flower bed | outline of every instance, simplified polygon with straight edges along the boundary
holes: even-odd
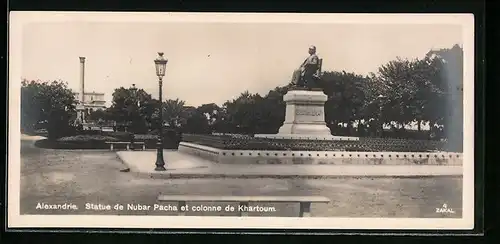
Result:
[[[373,138],[362,138],[358,141],[326,141],[304,140],[278,139],[247,137],[236,137],[228,135],[202,135],[184,134],[183,141],[216,148],[230,150],[254,150],[311,151],[376,151],[381,152],[385,151],[400,152],[415,152],[442,151],[445,146],[444,142],[435,141],[415,140],[395,139]]]

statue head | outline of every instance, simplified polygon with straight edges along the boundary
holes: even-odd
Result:
[[[312,46],[309,47],[309,52],[308,50],[309,54],[315,54],[316,52],[316,47],[312,45]]]

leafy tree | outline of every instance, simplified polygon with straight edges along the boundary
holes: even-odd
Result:
[[[225,133],[241,133],[245,134],[262,133],[276,133],[284,121],[285,113],[285,104],[283,101],[283,97],[289,89],[290,85],[281,87],[277,87],[270,91],[267,95],[263,96],[256,94],[252,94],[247,91],[241,93],[239,97],[230,101],[225,102],[221,108],[217,109],[216,105],[205,106],[202,110],[218,111],[208,116],[214,121],[213,125],[214,131]]]
[[[324,72],[321,79],[322,80],[324,93],[328,95],[328,100],[325,104],[325,118],[328,125],[332,125],[334,126],[340,123],[346,123],[348,128],[352,127],[354,122],[360,123],[362,118],[362,108],[365,103],[366,97],[363,90],[363,87],[367,81],[365,77],[344,71],[342,72]]]
[[[380,67],[377,74],[372,74],[370,83],[371,89],[367,89],[366,92],[368,99],[365,105],[365,116],[371,117],[376,120],[376,107],[378,103],[379,110],[378,117],[382,120],[382,124],[392,124],[400,129],[404,130],[404,126],[416,121],[418,130],[420,133],[423,122],[429,122],[433,125],[439,121],[439,114],[434,111],[432,103],[439,102],[440,89],[435,84],[439,83],[440,62],[429,58],[410,60],[399,58]]]
[[[241,93],[239,97],[231,101],[227,101],[224,105],[224,108],[227,112],[228,117],[227,118],[228,122],[233,125],[236,133],[242,133],[247,134],[258,133],[259,121],[262,117],[263,112],[258,105],[264,99],[258,94],[252,94],[247,91]]]
[[[381,127],[383,123],[384,116],[383,115],[388,113],[392,105],[389,99],[391,91],[390,92],[391,87],[378,78],[375,73],[371,73],[365,77],[365,81],[361,88],[364,94],[364,102],[361,106],[360,111],[360,116],[361,120],[358,125],[359,134],[365,136],[368,134],[373,134],[382,129]]]
[[[443,115],[440,105],[444,102],[440,85],[441,81],[440,73],[442,70],[442,62],[438,59],[426,57],[425,59],[415,61],[413,78],[416,85],[415,98],[411,105],[415,111],[415,119],[417,122],[418,131],[421,131],[422,122],[426,121],[432,126],[442,121]]]
[[[372,103],[377,102],[382,104],[381,114],[378,115],[383,119],[383,123],[394,122],[400,125],[404,125],[410,123],[417,117],[421,117],[423,112],[417,109],[416,101],[417,83],[415,82],[413,70],[414,66],[414,62],[405,59],[397,58],[397,59],[386,64],[380,67],[374,81],[379,83],[387,89],[380,89],[385,93],[382,93],[372,101]]]
[[[100,109],[90,112],[87,118],[89,121],[93,121],[99,123],[97,124],[102,124],[106,122],[112,121],[112,115],[109,111],[108,109]]]
[[[158,128],[159,122],[159,101],[156,99],[147,99],[140,103],[140,115],[144,120],[148,126],[149,129],[154,129]]]
[[[198,111],[206,116],[209,122],[209,124],[211,124],[215,123],[221,114],[221,109],[218,105],[214,103],[209,103],[211,104],[204,104],[198,107]]]
[[[179,127],[185,120],[185,118],[182,118],[183,110],[184,110],[185,102],[181,100],[177,99],[174,100],[168,99],[164,102],[163,107],[163,118],[166,123],[173,127]]]
[[[33,131],[39,123],[44,123],[47,130],[49,139],[56,139],[65,135],[71,128],[71,120],[76,117],[76,113],[75,109],[76,101],[72,91],[67,87],[67,83],[60,81],[46,82],[30,80],[22,80],[21,95],[21,128],[25,131]]]
[[[218,132],[225,132],[226,129],[229,125],[225,119],[227,118],[224,108],[220,107],[216,104],[215,103],[211,103],[209,104],[204,104],[198,107],[197,110],[205,116],[209,125],[211,131]]]
[[[449,129],[453,128],[452,124],[461,124],[452,131],[461,131],[462,111],[461,103],[462,95],[461,81],[462,73],[462,63],[461,48],[457,45],[450,49],[444,49],[430,52],[422,59],[409,60],[399,58],[381,66],[376,74],[371,74],[368,85],[363,88],[367,99],[362,110],[366,120],[376,120],[377,115],[385,123],[394,124],[404,131],[404,126],[416,121],[417,129],[422,137],[421,128],[423,124],[429,124],[432,130],[442,127]],[[445,58],[452,60],[448,62]],[[379,108],[377,113],[377,103]]]
[[[147,130],[147,126],[150,121],[153,116],[155,103],[152,100],[151,95],[146,92],[142,89],[138,89],[134,87],[130,88],[125,88],[121,87],[114,90],[112,105],[109,109],[111,116],[116,122],[130,124],[131,126],[131,131],[138,133],[145,133]]]
[[[207,117],[200,111],[197,108],[189,112],[185,125],[181,128],[184,133],[199,134],[207,134],[211,132],[210,126]]]
[[[283,100],[283,96],[284,96],[292,86],[289,85],[281,87],[276,87],[267,94],[264,98],[260,104],[261,109],[263,112],[263,117],[259,124],[259,128],[261,129],[260,133],[277,133],[279,129],[283,123],[285,119],[286,109],[286,104]]]
[[[449,150],[456,151],[463,151],[463,87],[464,83],[463,78],[463,49],[458,45],[454,45],[452,48],[435,50],[431,51],[426,55],[429,57],[433,57],[440,61],[442,65],[442,68],[439,73],[440,79],[436,79],[435,84],[441,91],[441,102],[434,113],[441,113],[443,116],[443,126],[445,134],[448,139]]]

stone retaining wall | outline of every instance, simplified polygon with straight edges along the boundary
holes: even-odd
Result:
[[[277,151],[255,150],[226,150],[185,142],[181,142],[178,151],[220,163],[231,164],[320,164],[381,165],[462,165],[463,158],[462,153],[434,152],[430,153],[422,152],[354,152],[332,151]]]
[[[194,144],[192,143],[181,142],[179,145],[178,150],[180,152],[206,159],[215,162],[219,162],[219,155],[221,154],[221,150],[219,149],[214,148],[206,146]]]

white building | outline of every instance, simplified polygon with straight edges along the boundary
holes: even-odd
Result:
[[[97,110],[101,110],[106,109],[105,102],[106,104],[105,98],[104,100],[105,93],[89,92],[85,92],[84,95],[83,106],[85,111],[89,113]],[[76,92],[74,92],[75,99],[77,100],[78,104],[81,104],[80,97],[80,93]]]

